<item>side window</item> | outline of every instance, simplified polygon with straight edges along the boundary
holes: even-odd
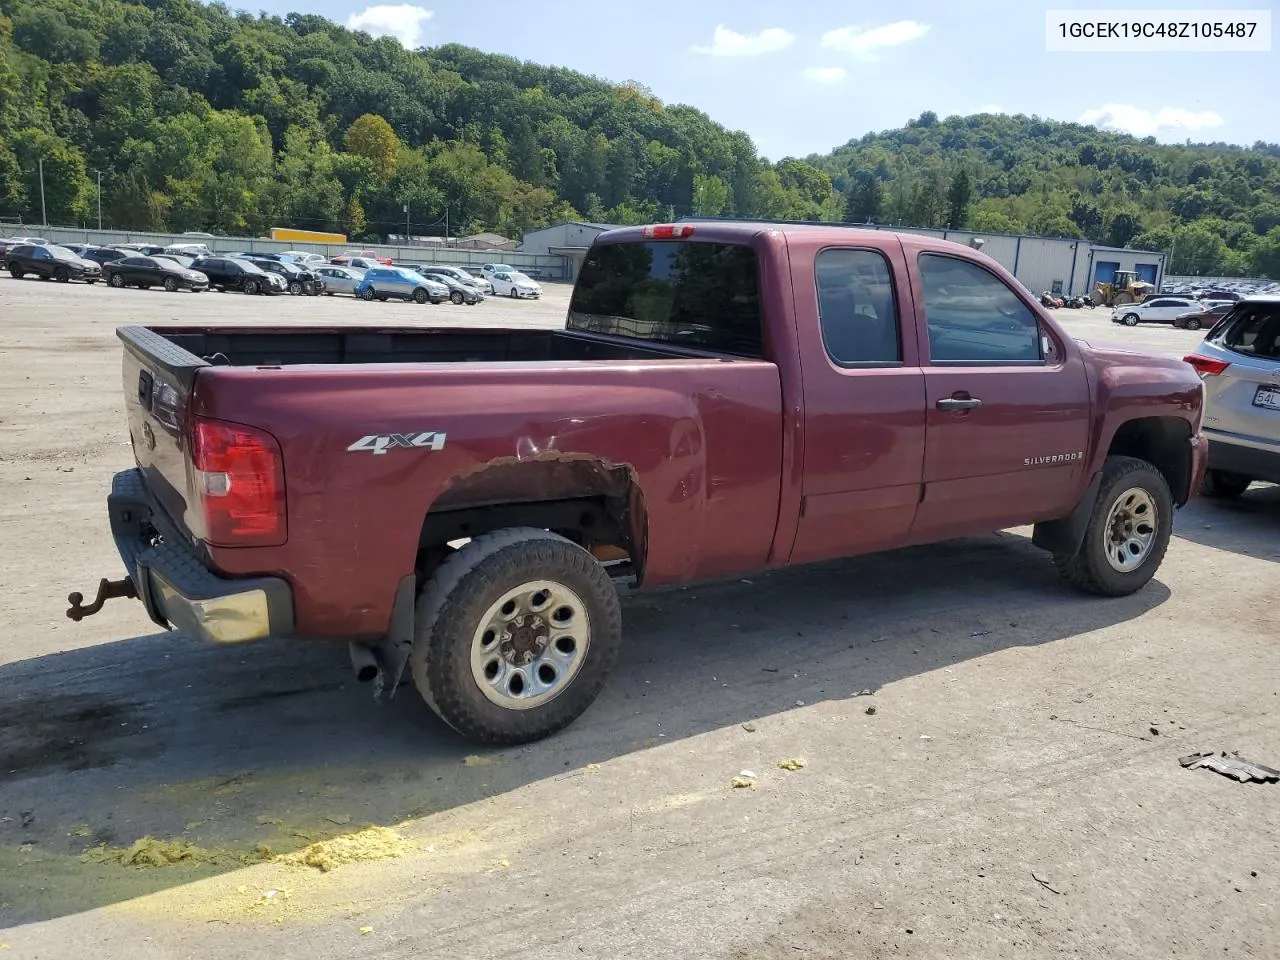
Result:
[[[43,247],[34,247],[33,259],[50,260],[54,259],[52,253],[47,249]]]
[[[821,331],[825,347],[832,360],[841,365],[897,363],[901,361],[899,323],[890,271],[887,262],[880,253],[870,250],[828,248],[816,255],[815,267]]]
[[[995,276],[973,262],[939,254],[921,254],[918,261],[924,293],[924,303],[932,362],[1003,363],[1037,363],[1043,360],[1039,327],[1036,317],[1011,289]]]

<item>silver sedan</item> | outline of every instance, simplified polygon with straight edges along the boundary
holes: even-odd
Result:
[[[315,272],[323,279],[325,286],[324,293],[329,296],[340,293],[356,296],[356,287],[364,277],[365,271],[357,268],[335,265],[326,265],[315,268]]]

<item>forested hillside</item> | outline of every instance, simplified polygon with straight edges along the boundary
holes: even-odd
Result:
[[[1262,273],[1280,277],[1280,145],[1259,143],[1248,149],[1224,144],[1162,145],[1153,140],[1099,132],[1095,128],[1019,116],[981,115],[941,119],[927,112],[903,128],[865,136],[809,161],[827,172],[846,199],[845,219],[914,225],[965,226],[982,231],[1082,237],[1105,244],[1173,252],[1172,274]]]
[[[1079,236],[1175,252],[1174,272],[1280,273],[1280,147],[1171,146],[1033,118],[990,116],[939,119],[929,112],[899,130],[868,135],[819,158],[763,160],[746,134],[726,130],[693,107],[661,105],[640,83],[615,83],[452,45],[409,53],[393,40],[351,32],[317,16],[263,17],[188,0],[0,0],[0,219],[41,220],[38,168],[43,160],[47,216],[50,223],[96,223],[99,173],[105,226],[259,234],[274,224],[343,231],[358,237],[402,233],[407,203],[414,233],[439,233],[447,211],[453,232],[489,229],[517,237],[523,229],[568,217],[637,223],[690,212],[791,219],[846,219]],[[841,126],[857,127],[856,105]]]

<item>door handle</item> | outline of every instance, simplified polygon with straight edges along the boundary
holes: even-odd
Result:
[[[963,411],[978,408],[983,404],[981,399],[969,397],[952,397],[940,399],[936,402],[936,407],[941,410],[948,411]]]

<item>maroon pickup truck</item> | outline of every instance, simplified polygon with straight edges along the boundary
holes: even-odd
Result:
[[[93,604],[73,593],[68,615],[79,620],[112,596],[138,597],[155,623],[227,645],[271,636],[348,642],[358,677],[393,692],[407,670],[430,706],[460,734],[488,743],[519,743],[549,735],[580,716],[601,690],[622,642],[617,584],[656,586],[842,557],[1029,524],[1068,582],[1095,595],[1127,595],[1146,584],[1163,559],[1176,509],[1198,491],[1205,463],[1201,382],[1186,363],[1073,340],[993,259],[956,244],[913,235],[819,226],[686,222],[604,232],[586,255],[563,329],[122,327],[124,389],[136,468],[115,476],[108,517],[129,578],[103,582]]]

